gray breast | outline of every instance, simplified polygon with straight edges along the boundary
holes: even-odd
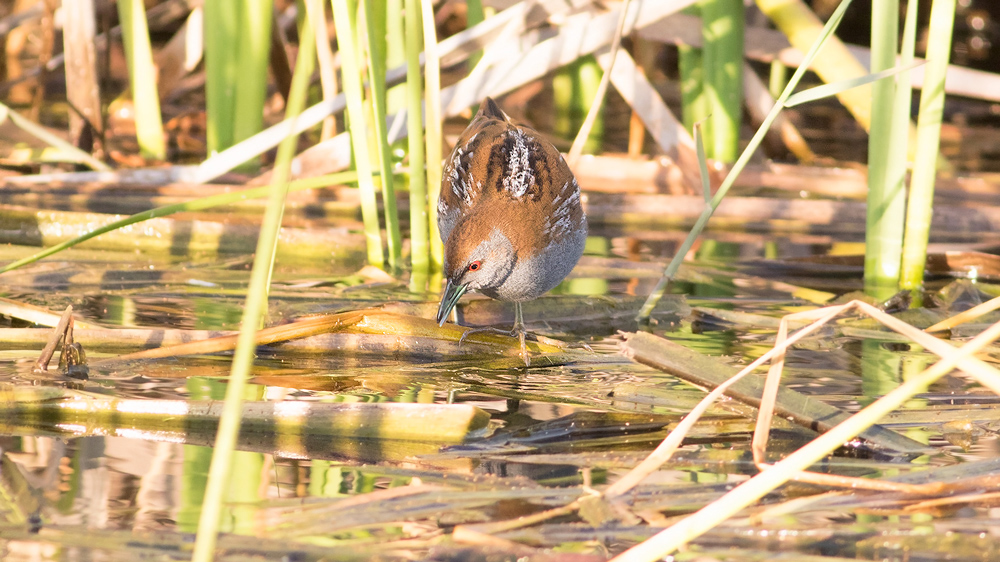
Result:
[[[510,274],[500,286],[491,291],[481,291],[489,296],[498,300],[520,302],[535,299],[555,287],[571,272],[582,255],[586,240],[587,232],[584,228],[566,236],[558,243],[554,244],[531,258],[518,260]]]

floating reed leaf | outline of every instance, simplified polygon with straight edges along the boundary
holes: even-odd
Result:
[[[244,200],[265,197],[269,192],[270,187],[258,187],[235,192],[215,195],[186,202],[163,206],[136,214],[91,230],[86,233],[55,245],[35,254],[8,264],[0,269],[0,273],[11,271],[35,262],[96,237],[140,222],[181,212],[193,212]],[[291,183],[288,188],[289,192],[311,189],[350,182],[357,178],[356,172],[343,172],[324,176],[299,180]]]

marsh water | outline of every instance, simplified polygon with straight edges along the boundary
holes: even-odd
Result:
[[[315,353],[260,348],[246,399],[275,401],[452,403],[476,405],[491,416],[488,426],[453,444],[398,440],[239,441],[225,512],[224,559],[509,559],[503,548],[453,544],[446,535],[456,525],[503,520],[566,504],[588,487],[612,482],[650,452],[679,418],[704,396],[704,391],[620,355],[621,331],[636,330],[632,317],[685,233],[599,232],[589,240],[587,254],[573,275],[554,292],[524,308],[529,331],[570,343],[574,360],[526,368],[481,357],[453,357],[422,348],[392,354],[358,347]],[[10,561],[187,559],[203,496],[215,433],[54,421],[29,423],[0,419],[0,552]],[[707,234],[656,313],[652,332],[734,366],[750,362],[772,346],[778,317],[861,288],[859,269],[802,266],[796,259],[856,250],[857,240],[717,232]],[[197,330],[236,330],[252,259],[245,255],[180,256],[72,250],[2,277],[2,297],[58,313],[70,303],[82,317],[105,327],[156,327]],[[870,494],[846,495],[754,525],[736,521],[703,537],[677,559],[759,560],[763,559],[994,560],[1000,549],[1000,510],[989,500],[907,511]],[[757,473],[749,454],[753,418],[718,407],[690,434],[679,454],[635,491],[632,508],[642,519],[601,523],[569,515],[500,536],[584,560],[618,553]],[[921,472],[975,474],[998,456],[998,398],[959,372],[942,378],[884,424],[930,447],[924,455],[904,457],[848,448],[823,462],[822,471],[856,476],[905,478]],[[782,384],[850,412],[870,403],[934,361],[934,355],[853,317],[798,344],[788,357]],[[8,344],[0,352],[0,381],[6,386],[67,388],[92,395],[132,399],[221,400],[229,370],[228,353],[100,365],[119,351],[88,349],[89,380],[33,374],[38,347]],[[410,290],[405,273],[394,280],[360,272],[360,259],[346,262],[277,263],[268,324],[279,324],[302,316],[377,307],[430,318],[438,295]],[[972,306],[1000,292],[998,285],[940,276],[929,285],[940,317]],[[466,296],[461,310],[463,322],[506,327],[513,313],[500,303]],[[812,432],[780,422],[772,433],[769,453],[776,458],[811,439]],[[793,484],[766,498],[766,505],[821,491]],[[33,248],[9,246],[0,250],[3,262],[29,255]],[[391,494],[422,485],[434,494]],[[381,493],[381,501],[342,502]],[[3,316],[7,328],[30,324]]]

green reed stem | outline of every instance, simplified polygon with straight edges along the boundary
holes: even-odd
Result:
[[[267,309],[267,293],[274,260],[274,254],[288,190],[288,180],[291,161],[295,153],[298,135],[292,134],[285,138],[279,146],[270,188],[269,202],[263,220],[243,313],[237,346],[235,350],[222,413],[215,443],[193,556],[193,562],[208,562],[213,559],[222,509],[222,502],[229,483],[233,455],[240,426],[243,396],[256,349],[255,335]],[[309,82],[315,49],[312,26],[306,24],[302,29],[298,58],[286,110],[286,118],[295,119],[304,107]]]
[[[890,151],[897,147],[893,144],[901,143],[905,155],[907,138],[895,139],[893,133],[896,81],[891,79],[882,79],[872,85],[872,121],[869,140],[869,163],[864,280],[866,293],[881,298],[890,296],[898,284],[905,210],[905,190],[903,184],[903,170],[892,166],[896,160],[890,157]],[[872,4],[871,72],[875,73],[894,67],[896,61],[898,34],[898,0],[884,0]]]
[[[406,63],[405,25],[404,20],[404,0],[386,0],[386,13],[387,17],[386,30],[386,68],[393,69]],[[392,115],[405,108],[407,103],[406,88],[403,83],[388,89],[386,101],[387,109],[387,114]]]
[[[425,61],[425,90],[424,95],[425,105],[427,174],[430,240],[432,263],[438,267],[443,266],[444,252],[437,221],[437,206],[442,185],[442,161],[443,131],[442,133],[440,62],[437,50],[437,42],[432,0],[421,0],[422,20]]]
[[[824,26],[821,34],[809,49],[800,65],[793,74],[787,85],[778,97],[774,106],[765,118],[711,200],[707,204],[686,238],[677,251],[658,282],[635,318],[638,323],[648,322],[652,312],[667,289],[668,285],[679,268],[685,256],[715,210],[764,138],[768,130],[775,119],[824,44],[838,26],[852,0],[843,0]]]
[[[696,124],[704,121],[708,114],[708,107],[704,87],[704,69],[702,61],[702,49],[681,43],[678,47],[678,65],[680,76],[682,103],[682,116],[685,129],[692,134]],[[702,134],[703,138],[711,133],[702,126]]]
[[[485,13],[482,0],[467,0],[466,5],[466,29],[471,28],[485,20]],[[482,58],[482,51],[477,51],[469,56],[467,64],[470,70],[474,68]]]
[[[205,88],[206,102],[206,143],[209,156],[233,145],[234,115],[233,111],[234,85],[237,74],[238,35],[237,30],[239,8],[237,0],[214,0],[204,5],[204,28],[212,32],[204,34],[204,49],[206,80]]]
[[[263,126],[263,111],[267,89],[272,17],[273,8],[271,0],[260,0],[255,2],[241,2],[239,8],[237,48],[235,64],[236,72],[232,86],[233,97],[231,101],[233,118],[232,144],[237,143],[261,131]],[[247,168],[254,169],[260,165],[256,158],[247,163]]]
[[[706,124],[709,131],[707,151],[709,157],[727,164],[735,161],[739,151],[739,139],[742,111],[743,42],[744,38],[744,4],[742,0],[702,0],[699,5],[702,17],[704,87],[707,100],[709,116]]]
[[[769,74],[768,89],[771,97],[777,97],[785,86],[787,82],[788,67],[777,58],[771,61]]]
[[[402,265],[402,244],[394,185],[393,180],[391,154],[386,127],[386,83],[385,78],[386,62],[386,3],[382,0],[361,0],[367,30],[369,59],[368,64],[368,73],[374,117],[373,122],[373,133],[375,138],[381,181],[384,216],[387,238],[388,260],[389,266],[394,269]]]
[[[144,4],[141,0],[120,0],[118,4],[119,14],[129,73],[131,91],[135,109],[135,122],[138,144],[143,157],[158,160],[166,160],[166,150],[156,80],[156,71],[154,67]]]
[[[407,76],[406,88],[407,94],[407,119],[409,162],[410,232],[411,244],[411,264],[415,272],[421,272],[426,275],[431,259],[430,231],[428,227],[428,199],[425,169],[425,155],[423,113],[423,76],[419,58],[423,44],[420,0],[405,0],[405,33]]]
[[[338,39],[338,46],[341,56],[341,66],[343,87],[346,100],[348,122],[356,168],[358,172],[363,222],[367,245],[368,263],[377,267],[384,267],[384,257],[378,215],[377,202],[369,154],[367,129],[363,106],[363,91],[360,72],[360,59],[357,51],[356,6],[352,0],[333,0],[334,21]]]
[[[950,54],[956,4],[955,0],[934,0],[931,9],[926,58],[927,64],[920,100],[915,157],[907,207],[906,228],[904,239],[900,288],[914,290],[922,285],[926,260],[928,239],[933,210],[933,199],[936,176],[936,167],[945,98],[944,84]]]

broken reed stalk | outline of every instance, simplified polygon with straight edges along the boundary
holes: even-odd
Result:
[[[193,562],[209,562],[213,559],[222,510],[223,497],[228,485],[228,476],[240,424],[242,397],[254,358],[256,332],[266,312],[268,287],[270,281],[274,255],[286,198],[291,161],[295,152],[298,134],[286,136],[279,147],[272,178],[270,197],[261,228],[235,353],[211,463],[193,556]],[[315,49],[312,25],[302,26],[300,48],[286,111],[286,118],[295,119],[304,107],[308,85]]]
[[[372,130],[380,174],[380,179],[387,243],[388,264],[391,269],[399,269],[402,265],[402,244],[393,177],[391,172],[392,162],[386,127],[387,104],[386,99],[386,26],[387,22],[386,5],[385,0],[361,0],[359,12],[363,14],[367,30],[367,62],[370,97],[372,112]],[[362,52],[359,45],[358,52]]]
[[[802,63],[795,72],[773,107],[727,175],[712,199],[707,204],[686,238],[678,249],[636,317],[638,323],[647,323],[652,313],[680,266],[683,259],[706,224],[714,211],[725,196],[763,139],[775,119],[824,44],[839,24],[852,0],[844,0],[824,26],[823,31],[807,52]]]
[[[845,421],[823,434],[777,463],[738,486],[720,498],[642,543],[614,558],[618,562],[645,562],[660,559],[701,535],[791,479],[853,438],[863,429],[872,425],[949,372],[1000,337],[1000,323],[997,323],[951,354],[917,375],[904,381],[901,385]]]
[[[909,114],[909,97],[905,107],[897,107],[897,80],[883,77],[872,85],[872,115],[868,151],[868,185],[864,280],[866,293],[878,299],[887,298],[897,291],[905,212],[905,185],[907,133]],[[896,65],[898,37],[899,0],[886,0],[872,4],[871,49],[871,71],[875,73],[890,69]],[[906,118],[900,139],[897,112],[905,111]]]
[[[341,59],[341,73],[347,109],[348,125],[355,165],[358,175],[359,190],[367,251],[367,257],[369,264],[380,268],[384,266],[384,256],[378,214],[378,209],[369,151],[367,127],[364,109],[364,93],[361,78],[361,60],[357,50],[358,44],[356,5],[350,0],[334,0],[333,5],[333,12],[338,41],[338,49]]]
[[[900,283],[902,289],[916,290],[922,286],[927,256],[927,246],[933,209],[933,199],[937,168],[941,127],[945,97],[945,78],[950,55],[956,4],[955,0],[934,0],[931,9],[926,58],[927,62],[921,94],[917,127],[917,138],[906,214],[906,230],[904,236]]]
[[[21,115],[4,104],[0,102],[0,124],[9,118],[14,125],[43,142],[57,149],[62,153],[66,155],[68,160],[80,163],[98,171],[111,172],[111,167],[97,159],[90,154],[78,148],[40,125]]]

